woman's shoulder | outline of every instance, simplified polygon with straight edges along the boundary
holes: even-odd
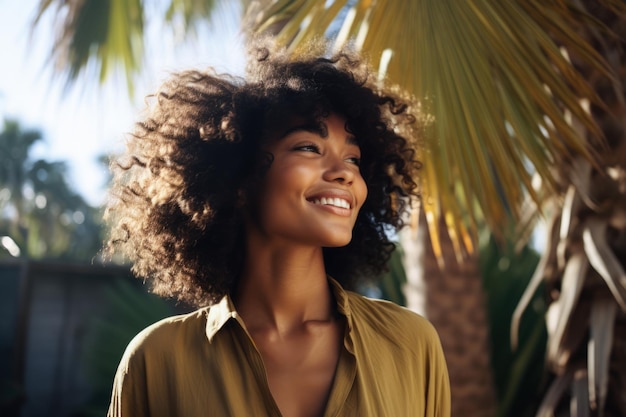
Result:
[[[433,325],[424,317],[406,308],[389,301],[365,297],[356,293],[347,291],[351,314],[353,322],[358,328],[371,330],[378,334],[394,340],[398,342],[426,344],[439,344],[439,337]]]
[[[164,355],[170,352],[174,352],[179,348],[181,344],[187,344],[207,336],[205,330],[207,313],[210,307],[205,307],[186,314],[167,317],[152,324],[140,331],[129,343],[124,354],[122,361],[128,361],[137,356],[144,358]]]
[[[350,306],[351,311],[355,314],[363,315],[366,317],[371,318],[370,316],[378,317],[382,319],[387,319],[407,321],[409,325],[416,325],[430,327],[430,323],[427,319],[415,312],[393,302],[382,299],[370,298],[351,291],[346,291]]]

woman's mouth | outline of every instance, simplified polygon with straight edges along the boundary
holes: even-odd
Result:
[[[350,209],[351,207],[349,202],[344,199],[335,197],[335,198],[330,197],[326,198],[325,196],[321,198],[317,198],[310,200],[314,204],[321,205],[325,205],[337,207],[345,209]]]

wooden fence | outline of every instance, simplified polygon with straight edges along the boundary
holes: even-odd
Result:
[[[145,288],[140,281],[132,278],[127,268],[110,265],[74,265],[65,263],[39,262],[19,260],[2,260],[0,267],[0,416],[40,417],[53,417],[103,415],[102,406],[102,387],[96,387],[85,364],[95,323],[110,320],[113,308],[112,297],[119,288],[132,288],[145,296]],[[169,302],[171,313],[183,311]],[[107,369],[105,375],[111,374],[115,369]],[[117,303],[127,304],[134,302],[122,300]],[[110,361],[103,365],[108,368],[112,366]],[[99,403],[93,398],[100,395]],[[122,355],[117,350],[115,355]]]

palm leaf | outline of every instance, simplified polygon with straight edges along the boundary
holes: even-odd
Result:
[[[122,72],[125,76],[129,93],[133,94],[134,79],[142,67],[144,50],[144,36],[146,3],[142,0],[96,0],[92,1],[40,0],[32,27],[36,27],[43,15],[53,10],[57,35],[54,42],[50,58],[53,62],[58,73],[65,77],[68,86],[78,79],[80,75],[95,76],[102,82],[107,79],[116,71]],[[219,0],[171,0],[162,10],[163,14],[162,19],[170,25],[180,17],[181,27],[185,35],[192,32],[199,21],[209,21],[218,4]],[[162,11],[159,7],[152,10]]]
[[[515,251],[513,242],[508,242],[504,245],[496,241],[492,234],[482,234],[479,249],[480,268],[487,301],[487,308],[489,319],[489,331],[491,342],[491,360],[493,366],[496,390],[498,394],[498,416],[530,416],[538,406],[537,395],[540,390],[546,344],[546,331],[544,319],[545,307],[541,291],[534,295],[521,329],[519,346],[512,347],[509,336],[512,316],[516,305],[530,281],[539,260],[539,255],[525,245],[520,251]]]
[[[550,168],[556,161],[569,163],[577,154],[592,162],[595,156],[586,142],[570,125],[574,118],[595,138],[603,137],[581,103],[581,97],[598,104],[596,95],[562,52],[562,45],[579,59],[608,75],[609,69],[592,47],[573,30],[570,24],[572,13],[578,17],[587,15],[568,2],[512,1],[476,0],[457,2],[437,0],[391,1],[356,1],[278,0],[258,18],[257,30],[275,26],[277,22],[286,22],[275,38],[297,56],[308,40],[327,34],[333,25],[339,28],[335,37],[337,48],[349,41],[370,57],[373,68],[386,69],[386,76],[391,83],[400,85],[420,101],[421,108],[436,120],[425,131],[426,146],[420,155],[425,165],[423,176],[424,206],[430,228],[434,230],[443,218],[457,245],[474,240],[477,221],[484,219],[497,235],[508,216],[520,220],[522,202],[527,194],[540,207],[556,188],[555,174]],[[533,173],[540,174],[545,192],[539,192],[532,187]],[[437,242],[433,243],[438,254]]]
[[[588,393],[589,401],[594,410],[604,410],[608,392],[609,378],[610,359],[613,342],[613,336],[615,320],[617,312],[617,305],[608,297],[596,295],[592,303],[590,319],[590,337],[588,343],[588,370],[589,374]]]
[[[139,69],[142,57],[144,21],[143,7],[140,0],[112,0],[69,2],[55,2],[48,0],[41,0],[33,27],[51,7],[56,6],[55,23],[58,35],[54,42],[51,58],[57,68],[62,68],[68,81],[75,80],[81,72],[90,71],[92,76],[96,76],[102,81],[107,78],[112,70],[119,67],[125,71],[129,90],[132,94],[132,77]],[[91,62],[93,66],[87,66]]]
[[[165,14],[166,22],[172,22],[177,16],[181,17],[185,27],[191,28],[200,21],[209,20],[216,5],[217,1],[215,0],[172,0]]]

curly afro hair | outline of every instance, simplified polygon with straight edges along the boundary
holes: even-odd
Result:
[[[114,176],[106,215],[112,227],[106,250],[110,254],[121,252],[133,262],[133,271],[137,276],[151,279],[155,293],[198,306],[214,303],[235,288],[243,261],[245,230],[243,202],[264,176],[262,145],[278,130],[295,117],[318,121],[334,112],[345,117],[347,129],[356,137],[361,150],[361,173],[368,187],[368,196],[358,216],[351,243],[343,247],[323,249],[326,272],[349,289],[359,278],[376,276],[383,271],[394,247],[388,232],[402,226],[409,197],[420,197],[415,175],[420,167],[415,150],[421,128],[420,119],[411,110],[410,101],[378,85],[368,67],[355,55],[343,52],[329,58],[309,56],[292,60],[283,52],[257,47],[244,79],[217,74],[212,71],[186,71],[173,75],[152,98],[146,115],[129,136],[125,153],[112,162]]]

